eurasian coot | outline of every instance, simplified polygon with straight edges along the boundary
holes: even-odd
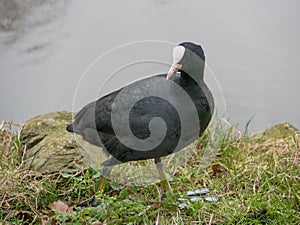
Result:
[[[110,172],[111,166],[125,162],[150,159],[154,159],[165,190],[171,190],[164,171],[161,158],[181,149],[188,145],[202,135],[204,131],[207,127],[212,117],[214,108],[214,101],[211,93],[203,79],[205,63],[205,58],[203,50],[201,46],[190,42],[184,42],[173,48],[173,63],[168,73],[154,76],[137,81],[98,99],[90,103],[84,107],[76,114],[74,122],[67,127],[68,131],[81,135],[83,139],[94,145],[102,147],[105,152],[111,157],[102,163],[103,169],[98,192],[103,189],[106,179]]]

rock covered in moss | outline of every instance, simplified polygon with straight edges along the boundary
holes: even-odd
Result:
[[[260,151],[269,154],[275,154],[274,157],[277,157],[276,154],[290,154],[291,149],[299,149],[300,132],[297,128],[286,122],[282,122],[284,123],[277,124],[261,132],[255,134],[250,137],[248,142],[249,148],[253,151]]]
[[[66,126],[71,123],[73,114],[70,112],[61,111],[63,112],[56,112],[37,116],[27,121],[24,125],[21,132],[21,137],[23,138],[23,142],[26,146],[26,150],[23,159],[23,168],[35,170],[41,172],[56,172],[61,171],[70,172],[91,166],[97,167],[101,162],[103,156],[101,148],[90,145],[82,141],[80,137],[66,131]]]
[[[251,136],[251,140],[259,142],[264,142],[270,140],[282,139],[293,136],[294,135],[299,132],[299,130],[287,122],[283,122],[278,124],[277,124],[261,132],[255,134]]]

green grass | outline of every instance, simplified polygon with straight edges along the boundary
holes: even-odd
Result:
[[[55,174],[43,174],[32,171],[23,171],[19,169],[24,148],[20,135],[13,134],[11,124],[7,123],[0,136],[0,220],[4,224],[41,224],[41,218],[47,218],[48,224],[100,224],[262,224],[262,220],[251,217],[262,210],[266,210],[265,220],[266,224],[299,224],[300,220],[299,213],[300,209],[299,198],[300,183],[299,158],[299,141],[300,135],[296,134],[283,140],[266,142],[258,144],[254,142],[247,136],[232,129],[222,134],[221,140],[218,144],[219,152],[212,165],[204,170],[199,170],[199,163],[201,159],[201,150],[197,151],[186,165],[178,170],[171,183],[175,196],[168,196],[163,201],[159,201],[160,184],[145,186],[127,186],[119,190],[114,190],[108,183],[103,194],[96,196],[101,203],[98,207],[76,208],[71,212],[66,214],[56,212],[51,213],[49,205],[55,201],[61,200],[72,206],[92,195],[95,179],[99,174],[92,169],[80,171],[76,174],[59,173]],[[210,202],[204,201],[191,202],[187,201],[188,209],[184,210],[179,208],[177,198],[189,190],[197,189],[207,187],[211,189],[210,195],[218,197],[219,202]],[[206,141],[205,137],[199,141],[199,146],[205,145]]]

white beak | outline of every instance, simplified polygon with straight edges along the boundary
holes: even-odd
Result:
[[[169,71],[166,78],[168,80],[172,78],[180,69],[182,66],[183,65],[177,64],[173,64],[169,70]]]

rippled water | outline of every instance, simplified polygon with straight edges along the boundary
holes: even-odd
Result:
[[[186,40],[193,41],[202,45],[206,53],[208,67],[206,73],[207,79],[214,74],[222,88],[226,102],[228,116],[233,124],[240,123],[242,127],[254,114],[254,118],[250,125],[252,131],[261,130],[277,122],[288,121],[300,128],[300,105],[298,99],[300,95],[300,73],[299,54],[300,50],[299,15],[300,4],[298,0],[284,1],[224,1],[214,2],[193,0],[189,1],[154,0],[150,1],[99,1],[95,0],[81,1],[77,0],[71,1],[54,0],[50,1],[34,0],[0,0],[0,99],[1,105],[0,120],[13,120],[17,122],[23,122],[36,115],[59,110],[72,110],[73,100],[78,83],[84,72],[93,60],[115,47],[125,43],[143,40],[163,40],[176,43]],[[147,41],[146,51],[143,45],[135,45],[115,51],[101,61],[96,73],[90,72],[88,78],[84,79],[76,96],[75,110],[97,97],[101,86],[114,69],[139,58],[143,60],[145,56],[167,62],[171,61],[171,45],[165,44],[150,45]],[[145,76],[166,71],[168,67],[162,63],[146,67],[129,67],[127,75],[118,75],[104,88],[103,94],[138,78],[137,71],[145,71]],[[212,85],[217,83],[212,80]]]

